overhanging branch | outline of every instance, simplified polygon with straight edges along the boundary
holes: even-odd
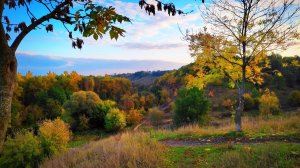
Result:
[[[46,15],[40,18],[32,23],[27,27],[23,30],[22,31],[16,38],[13,43],[12,42],[11,49],[14,51],[16,51],[19,45],[26,35],[31,31],[37,27],[37,26],[50,19],[52,19],[54,18],[56,13],[60,11],[62,7],[63,7],[69,3],[68,1],[64,1],[64,2],[58,5],[53,11]]]

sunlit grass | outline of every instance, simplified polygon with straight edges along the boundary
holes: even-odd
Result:
[[[300,138],[300,113],[295,114],[286,116],[275,116],[267,118],[263,117],[242,117],[242,124],[243,134],[238,134],[244,136],[251,137],[256,138],[254,137],[273,136],[287,136]],[[216,137],[229,135],[235,130],[235,126],[233,122],[229,119],[227,120],[223,120],[218,127],[212,126],[206,126],[202,127],[197,125],[190,125],[182,127],[172,131],[170,130],[159,130],[151,131],[152,137],[159,140],[170,139],[195,139],[203,137]]]
[[[92,142],[79,148],[71,149],[65,153],[61,155],[54,158],[48,160],[41,165],[41,167],[83,167],[87,168],[92,167],[102,167],[106,168],[119,167],[139,167],[143,168],[158,167],[162,166],[164,163],[162,155],[164,155],[165,151],[165,147],[158,142],[150,138],[149,134],[139,132],[137,133],[125,133],[116,135],[96,142]]]
[[[246,167],[250,167],[255,164],[258,166],[292,166],[300,162],[296,158],[299,154],[300,150],[300,146],[296,144],[277,143],[250,145],[245,145],[221,144],[199,147],[167,147],[159,143],[158,140],[169,139],[189,139],[205,137],[224,136],[246,136],[250,137],[267,136],[297,136],[299,139],[300,125],[300,116],[297,114],[286,116],[281,116],[265,118],[261,117],[243,117],[243,134],[232,134],[234,130],[234,124],[229,120],[222,120],[221,124],[217,127],[210,126],[204,127],[200,127],[196,125],[190,125],[173,131],[167,130],[152,130],[148,132],[130,132],[122,133],[84,145],[86,141],[78,139],[72,145],[77,148],[71,148],[66,152],[44,162],[41,167],[101,167],[107,168],[114,167],[143,167],[141,168],[159,167],[231,167],[230,163]]]

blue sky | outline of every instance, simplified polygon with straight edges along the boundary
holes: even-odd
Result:
[[[166,13],[160,12],[155,16],[150,16],[138,7],[138,0],[96,0],[95,2],[108,6],[115,6],[118,12],[127,16],[133,20],[132,24],[121,25],[127,30],[126,36],[117,41],[111,40],[107,36],[97,41],[91,38],[84,38],[85,43],[82,50],[74,49],[71,47],[71,43],[68,37],[68,33],[59,22],[51,22],[54,26],[54,32],[47,33],[43,27],[32,32],[26,37],[17,50],[18,55],[33,55],[38,56],[42,55],[50,59],[56,58],[61,60],[65,58],[75,58],[79,60],[83,58],[92,60],[97,59],[101,60],[105,59],[112,60],[156,60],[163,61],[162,65],[166,66],[165,61],[171,62],[169,68],[174,68],[173,63],[177,65],[181,65],[189,63],[193,61],[188,50],[188,43],[182,40],[183,35],[180,33],[179,28],[184,31],[187,29],[192,29],[196,30],[203,27],[202,20],[197,7],[201,4],[199,0],[172,0],[175,3],[176,7],[186,11],[194,10],[194,12],[186,16],[181,16],[169,17]],[[23,20],[29,21],[25,10],[5,10],[4,15],[10,16],[11,23],[18,23]],[[46,10],[43,6],[39,6],[33,3],[32,6],[34,8],[33,13],[38,17],[42,15]],[[31,65],[33,69],[39,65],[35,62],[30,62],[25,59],[19,63],[20,70],[25,66]],[[124,72],[127,70],[115,69],[108,66],[104,66],[111,69],[108,71],[113,73]],[[282,54],[289,55],[294,55],[295,48]],[[144,70],[152,69],[151,65],[145,64]],[[49,66],[49,71],[55,69]],[[163,0],[163,2],[169,2],[170,0]],[[151,3],[155,0],[147,0]],[[12,32],[12,40],[15,36]],[[66,70],[68,65],[66,64]]]

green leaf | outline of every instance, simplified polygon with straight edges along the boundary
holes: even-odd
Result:
[[[78,21],[80,16],[80,12],[78,10],[75,15],[75,20]]]
[[[114,30],[110,30],[110,38],[113,39],[115,38],[117,40],[118,39],[118,35]]]
[[[98,36],[95,32],[93,35],[93,38],[96,40],[98,40]]]

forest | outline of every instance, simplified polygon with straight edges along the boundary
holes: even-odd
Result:
[[[32,166],[43,159],[61,152],[69,148],[74,148],[112,135],[127,134],[138,127],[145,131],[150,129],[154,137],[163,140],[190,138],[198,138],[197,131],[204,129],[224,132],[232,121],[232,116],[237,103],[233,97],[237,94],[234,84],[227,78],[217,73],[212,75],[201,90],[196,87],[188,88],[191,76],[196,75],[195,64],[189,64],[177,70],[148,72],[144,71],[130,74],[123,74],[111,76],[82,76],[74,72],[66,72],[60,75],[50,72],[45,76],[33,76],[30,71],[25,75],[18,74],[12,105],[12,118],[8,133],[8,146],[4,146],[9,152],[1,158],[2,166],[14,165],[19,158],[14,154],[25,152],[38,152],[30,157],[23,156]],[[266,82],[262,85],[255,85],[248,82],[246,86],[245,101],[245,108],[243,117],[250,121],[245,122],[245,127],[250,127],[241,134],[226,135],[241,137],[256,136],[266,138],[270,136],[275,139],[284,137],[297,142],[299,134],[300,80],[300,56],[285,57],[275,54],[268,57],[269,66],[263,69],[263,77]],[[259,130],[255,130],[256,120],[261,120]],[[197,124],[192,127],[180,127],[188,124]],[[208,132],[204,136],[217,136]],[[165,132],[165,130],[177,130],[174,132]],[[16,146],[21,151],[15,151]],[[21,168],[23,163],[19,159]],[[39,140],[42,146],[39,148]],[[177,131],[178,126],[181,130]],[[31,145],[26,147],[25,144]]]
[[[128,26],[122,27],[126,23],[136,24],[134,20],[119,12],[112,4],[116,6],[121,2],[97,2],[90,0],[73,1],[47,0],[0,0],[0,168],[37,168],[94,167],[113,168],[122,167],[135,168],[212,167],[229,168],[276,167],[300,167],[300,50],[295,49],[288,55],[281,52],[299,46],[300,34],[299,29],[300,3],[295,0],[268,1],[256,0],[220,0],[196,1],[203,23],[200,30],[180,32],[193,61],[177,69],[151,71],[145,70],[132,73],[123,72],[103,75],[83,75],[76,70],[57,74],[53,68],[45,75],[34,75],[34,67],[24,75],[19,72],[17,57],[19,46],[28,33],[38,31],[42,28],[48,33],[55,33],[57,23],[62,23],[65,33],[69,39],[73,50],[79,49],[81,53],[88,44],[94,47],[90,40],[107,40],[102,38],[106,33],[112,41],[124,37]],[[164,15],[170,18],[178,16],[187,17],[195,12],[186,10],[190,6],[180,6],[178,2],[141,0],[130,3],[152,19]],[[25,11],[30,19],[16,24],[12,20],[18,20],[15,13],[6,13],[8,10]],[[129,43],[144,51],[152,47],[150,51],[159,50],[157,46]],[[36,12],[36,5],[44,6],[45,11]],[[162,46],[167,50],[170,45]],[[29,45],[34,49],[40,48]],[[65,66],[73,66],[69,63]]]

